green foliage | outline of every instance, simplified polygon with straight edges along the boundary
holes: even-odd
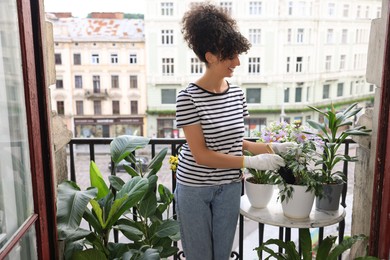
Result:
[[[316,152],[316,146],[314,142],[307,139],[304,143],[299,143],[294,147],[290,149],[286,153],[279,155],[284,159],[286,166],[279,169],[278,173],[279,173],[281,185],[278,198],[282,201],[287,200],[293,196],[294,188],[289,184],[306,186],[308,191],[313,191],[316,196],[321,196],[322,192],[322,185],[318,180],[318,176],[317,169],[314,169],[311,165],[314,159]]]
[[[91,187],[84,191],[80,190],[76,183],[70,181],[66,181],[58,186],[57,217],[59,239],[65,241],[65,259],[151,259],[165,258],[176,254],[178,249],[171,244],[180,239],[178,222],[171,217],[169,213],[170,206],[173,201],[173,195],[168,188],[161,184],[157,185],[157,174],[167,153],[167,148],[160,151],[148,165],[149,173],[143,173],[141,165],[137,165],[133,152],[146,146],[149,142],[148,138],[133,136],[121,136],[114,139],[111,143],[111,157],[116,166],[123,159],[133,163],[135,167],[125,167],[127,173],[133,177],[127,183],[117,176],[109,176],[109,186],[105,182],[101,173],[95,163],[91,160],[90,167],[90,179]],[[111,236],[114,229],[123,234],[131,242],[127,243],[113,243]],[[82,219],[88,224],[89,229],[85,229],[80,226]]]
[[[300,251],[298,245],[291,241],[286,242],[279,239],[269,239],[260,246],[254,249],[258,254],[259,258],[263,251],[269,254],[265,259],[292,260],[309,260],[313,259],[313,254],[316,254],[315,260],[337,260],[340,255],[350,248],[358,241],[366,241],[367,237],[364,235],[357,235],[350,237],[344,239],[340,244],[336,245],[335,244],[337,237],[331,236],[326,237],[317,248],[313,248],[311,237],[309,229],[299,229],[299,239]],[[377,259],[377,258],[370,256],[363,256],[356,259]],[[270,247],[272,245],[284,249],[280,252]]]
[[[357,108],[357,103],[354,103],[341,112],[336,112],[334,106],[332,105],[330,110],[324,112],[317,108],[312,106],[308,107],[324,116],[324,122],[322,123],[308,119],[309,126],[318,131],[316,133],[312,132],[305,132],[310,134],[314,134],[323,141],[323,152],[320,156],[320,160],[317,160],[316,165],[323,165],[321,177],[323,183],[333,183],[345,180],[344,172],[338,171],[334,171],[335,166],[342,161],[356,161],[358,158],[338,153],[339,148],[346,139],[351,136],[366,136],[370,134],[371,130],[367,130],[364,126],[354,126],[352,121],[356,115],[360,112],[362,108]]]

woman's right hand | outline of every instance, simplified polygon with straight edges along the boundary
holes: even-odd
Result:
[[[260,155],[250,156],[244,156],[244,168],[250,168],[260,170],[277,170],[281,167],[285,167],[285,163],[283,158],[276,154],[258,154]]]

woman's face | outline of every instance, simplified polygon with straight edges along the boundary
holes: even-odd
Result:
[[[228,58],[224,60],[219,61],[216,65],[216,70],[220,73],[222,77],[232,77],[234,72],[235,68],[240,65],[239,55],[237,54],[232,57],[233,58]]]

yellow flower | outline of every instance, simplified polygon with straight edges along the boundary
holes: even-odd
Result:
[[[176,171],[177,169],[178,161],[178,157],[176,156],[171,155],[169,159],[170,168],[172,171]]]

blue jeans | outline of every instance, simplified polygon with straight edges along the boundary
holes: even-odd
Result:
[[[241,182],[226,184],[217,186],[195,187],[177,184],[175,192],[176,209],[180,225],[181,239],[186,260],[228,260],[230,256],[239,214],[241,190]]]

